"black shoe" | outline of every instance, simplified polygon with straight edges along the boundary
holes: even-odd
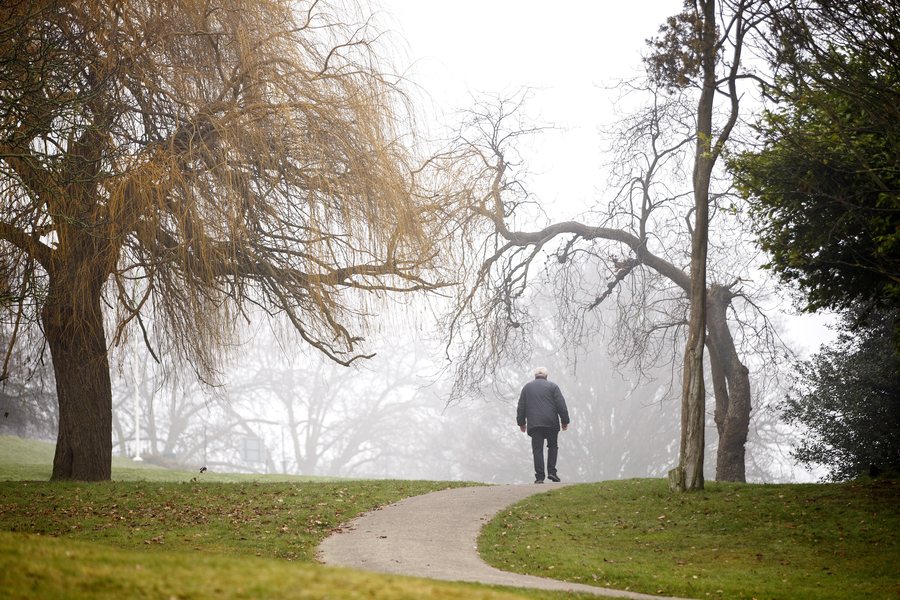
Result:
[[[537,480],[533,483],[538,484],[542,484],[545,482],[542,480]]]
[[[556,475],[548,475],[548,479],[553,482],[559,482],[561,481],[559,477]]]

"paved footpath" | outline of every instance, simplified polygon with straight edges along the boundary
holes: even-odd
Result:
[[[561,484],[531,484],[456,488],[408,498],[357,518],[324,540],[318,547],[318,559],[325,564],[398,575],[541,589],[586,592],[601,596],[642,599],[659,597],[501,571],[490,566],[481,559],[476,548],[481,528],[500,510],[529,496],[563,486]]]

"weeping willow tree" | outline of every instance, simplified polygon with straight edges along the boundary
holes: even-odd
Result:
[[[201,377],[218,372],[241,319],[258,308],[288,321],[304,341],[343,365],[363,356],[360,345],[367,319],[367,298],[438,287],[436,264],[440,208],[415,192],[406,101],[377,47],[375,33],[355,6],[284,0],[5,0],[0,25],[0,296],[5,318],[5,368],[11,353],[39,350],[22,342],[29,327],[37,328],[53,362],[59,406],[59,434],[51,479],[104,480],[110,477],[111,443],[110,349],[135,334],[155,356],[188,361]]]

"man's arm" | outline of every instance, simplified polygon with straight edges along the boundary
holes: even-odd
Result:
[[[526,432],[526,411],[525,388],[521,391],[517,409],[517,422],[522,432]]]
[[[566,430],[570,421],[566,402],[558,386],[554,386],[553,393],[553,397],[555,406],[560,419],[562,430]]]

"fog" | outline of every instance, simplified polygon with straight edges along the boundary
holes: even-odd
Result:
[[[618,362],[617,349],[599,334],[583,347],[570,348],[549,329],[532,342],[535,351],[497,374],[482,396],[457,398],[452,395],[455,364],[443,355],[436,324],[424,310],[406,307],[416,318],[378,315],[366,347],[377,355],[345,369],[268,328],[262,319],[249,325],[246,345],[236,350],[232,368],[210,386],[199,383],[189,364],[168,370],[154,363],[140,343],[117,349],[113,362],[113,454],[169,468],[347,477],[448,479],[500,483],[532,482],[530,439],[514,423],[518,393],[538,365],[546,366],[566,397],[573,424],[560,437],[559,471],[564,482],[663,476],[677,464],[680,429],[680,342],[674,339],[669,360],[638,370]],[[544,25],[545,11],[511,4],[494,6],[495,18],[471,19],[470,12],[455,4],[439,15],[431,5],[394,0],[384,3],[396,13],[396,26],[408,37],[411,68],[436,104],[466,102],[468,89],[502,89],[523,84],[545,88],[534,110],[559,126],[541,138],[533,170],[546,175],[535,182],[536,194],[554,211],[582,210],[604,180],[597,172],[601,148],[595,130],[610,114],[612,99],[600,83],[631,76],[640,65],[639,50],[674,7],[664,2],[645,3],[643,19],[629,19],[631,8],[595,7],[599,16],[544,29],[539,39],[523,27],[497,27],[495,23],[528,18],[533,25]],[[21,367],[0,389],[0,433],[56,441],[56,396],[48,355]],[[812,475],[794,466],[788,455],[792,433],[779,424],[774,407],[784,392],[779,381],[755,381],[754,408],[747,454],[747,480],[758,482],[810,480]],[[706,478],[713,479],[717,436],[708,397]],[[467,37],[499,45],[458,44],[459,31],[469,31]],[[504,58],[502,74],[486,56]],[[570,56],[591,56],[591,68]],[[556,18],[576,20],[562,12]],[[445,19],[460,19],[455,27]]]
[[[677,463],[680,425],[680,359],[638,376],[614,365],[614,352],[599,339],[592,347],[566,352],[548,330],[529,359],[499,374],[483,396],[450,400],[454,367],[442,358],[440,345],[429,340],[437,335],[418,319],[415,327],[401,325],[408,319],[390,319],[371,339],[376,356],[350,368],[337,365],[262,326],[237,353],[234,365],[214,387],[200,385],[189,368],[166,375],[141,346],[131,347],[113,367],[114,424],[113,455],[135,457],[135,393],[139,400],[140,456],[146,464],[192,471],[204,467],[215,472],[279,473],[341,477],[458,480],[492,483],[525,483],[533,480],[529,438],[516,427],[515,415],[519,389],[531,379],[534,367],[544,365],[567,399],[572,424],[560,437],[559,472],[564,481],[582,482],[635,477],[663,477]],[[811,475],[794,466],[788,454],[790,433],[779,424],[768,397],[757,397],[748,446],[747,481],[770,482],[809,480]],[[19,386],[7,385],[0,406],[8,415],[0,424],[0,433],[55,441],[55,390],[47,368]],[[707,423],[706,478],[714,478],[716,429],[712,420],[710,398]],[[781,391],[768,392],[777,399]]]

